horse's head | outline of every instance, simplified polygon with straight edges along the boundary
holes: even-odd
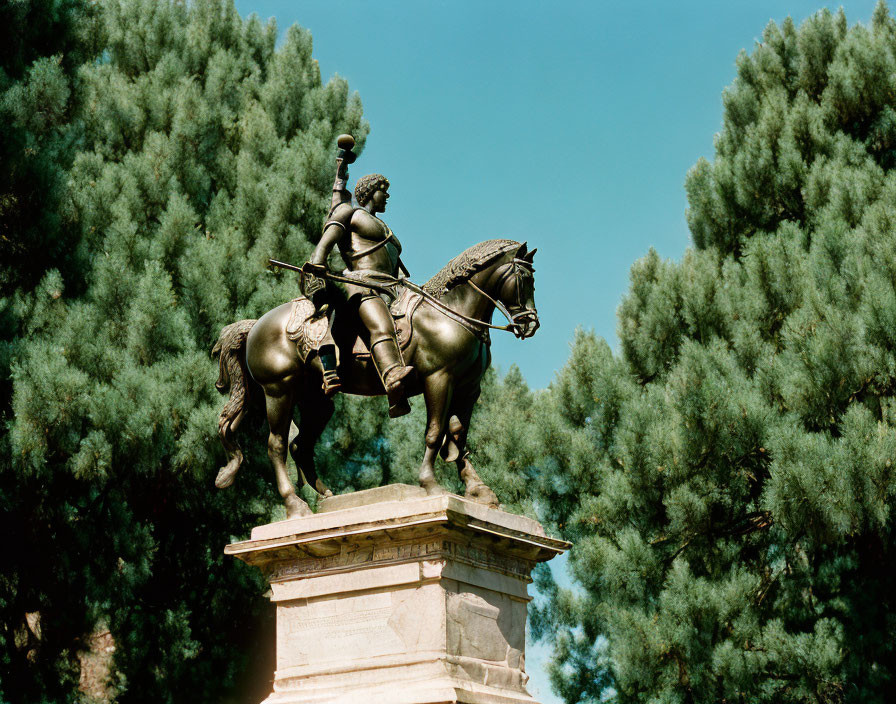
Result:
[[[540,326],[534,300],[534,271],[533,260],[536,250],[528,251],[526,244],[504,239],[495,239],[481,242],[469,248],[454,258],[422,287],[424,293],[435,299],[441,299],[463,285],[468,285],[476,292],[476,296],[470,299],[471,309],[462,311],[461,317],[469,322],[482,323],[487,327],[497,327],[490,324],[492,308],[487,308],[486,301],[502,312],[510,321],[507,326],[497,326],[511,331],[520,339],[531,337]],[[462,305],[459,300],[454,305]]]
[[[498,299],[506,306],[510,319],[510,328],[519,339],[532,337],[540,325],[534,299],[534,268],[533,259],[537,249],[527,251],[527,244],[523,243],[505,266],[506,270],[498,286]]]

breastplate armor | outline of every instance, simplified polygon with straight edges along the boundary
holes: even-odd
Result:
[[[363,211],[366,215],[358,226],[353,222],[349,234],[340,243],[340,251],[348,269],[354,271],[363,269],[383,272],[393,276],[397,274],[401,244],[389,227],[381,220]]]

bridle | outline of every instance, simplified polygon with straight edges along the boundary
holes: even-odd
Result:
[[[500,292],[510,278],[514,278],[514,286],[516,293],[516,304],[509,309],[503,302],[493,297],[483,290],[471,279],[467,281],[473,289],[492,303],[508,321],[508,326],[495,326],[488,324],[492,328],[510,331],[519,336],[519,331],[523,330],[525,325],[531,322],[538,324],[537,312],[533,309],[526,307],[522,300],[522,287],[519,282],[521,278],[533,275],[534,268],[530,262],[515,257],[512,261],[508,263],[507,269],[501,276],[495,288]]]
[[[517,303],[510,309],[502,302],[493,297],[483,290],[470,279],[466,280],[474,290],[491,302],[508,320],[508,325],[497,325],[474,318],[456,311],[418,285],[403,277],[397,277],[396,282],[420,296],[434,307],[451,319],[482,333],[481,339],[488,342],[487,331],[492,329],[512,332],[519,337],[526,324],[534,321],[538,327],[538,316],[535,310],[525,307],[522,301],[522,291],[518,281],[522,277],[532,275],[534,268],[530,262],[515,257],[508,265],[498,282],[496,289],[500,291],[511,276],[515,277]]]

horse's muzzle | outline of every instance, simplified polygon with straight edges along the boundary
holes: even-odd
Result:
[[[533,336],[540,326],[538,316],[535,310],[526,308],[512,315],[513,323],[513,333],[520,339],[525,339]]]

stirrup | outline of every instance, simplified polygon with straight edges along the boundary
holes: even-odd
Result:
[[[336,370],[323,370],[322,390],[329,399],[341,390],[341,381]]]

